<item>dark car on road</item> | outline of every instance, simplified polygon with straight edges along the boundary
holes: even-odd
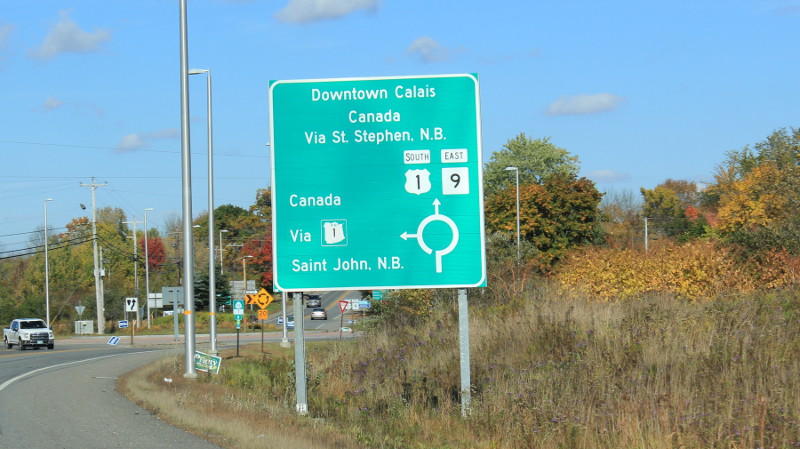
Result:
[[[306,299],[306,307],[309,308],[316,308],[321,307],[321,297],[318,295],[308,295]]]

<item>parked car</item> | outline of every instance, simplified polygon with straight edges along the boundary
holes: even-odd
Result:
[[[311,319],[313,320],[320,319],[327,320],[327,315],[326,311],[322,308],[313,308],[311,314]]]
[[[317,308],[321,307],[321,297],[318,295],[308,295],[306,299],[306,307],[309,308]]]
[[[347,332],[352,333],[353,331],[353,329],[349,327],[341,327],[340,330],[340,332]]]
[[[287,322],[286,327],[289,328],[294,328],[295,323],[294,322],[294,317],[292,316],[287,316]],[[281,314],[278,318],[277,323],[280,326],[284,325],[283,324],[283,317]]]

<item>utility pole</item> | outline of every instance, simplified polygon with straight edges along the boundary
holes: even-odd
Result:
[[[649,245],[648,224],[648,219],[646,216],[644,219],[644,239],[645,253],[648,254],[649,252]]]
[[[97,324],[97,334],[103,334],[105,326],[104,305],[104,301],[103,290],[101,286],[98,249],[98,241],[96,213],[96,200],[95,191],[97,187],[107,186],[107,183],[97,184],[92,176],[92,184],[86,184],[80,183],[79,186],[91,187],[92,191],[92,223],[93,243],[94,265],[95,288],[96,292]]]
[[[135,292],[134,297],[139,298],[140,294],[138,274],[138,251],[137,226],[137,222],[134,215],[132,221],[123,222],[121,223],[128,224],[133,224],[133,237],[134,247],[133,258],[134,266],[135,288]],[[137,306],[142,303],[137,298],[136,322],[136,326],[140,328],[141,324],[140,313],[139,314],[140,307]]]

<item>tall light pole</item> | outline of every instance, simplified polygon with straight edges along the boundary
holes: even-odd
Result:
[[[205,73],[207,81],[207,123],[208,145],[208,219],[209,273],[208,277],[209,281],[209,313],[210,335],[210,349],[212,354],[217,355],[216,340],[216,304],[214,242],[214,200],[213,177],[213,154],[212,99],[211,74],[209,69],[190,69],[188,72],[189,75],[201,74]]]
[[[247,281],[246,274],[246,260],[247,258],[251,258],[254,256],[250,255],[242,256],[243,283],[243,295],[242,300],[246,302]],[[251,307],[252,309],[252,304]]]
[[[220,263],[220,270],[221,274],[224,274],[224,263],[223,244],[223,239],[221,234],[226,233],[230,232],[226,229],[222,229],[220,230],[219,231],[219,241]]]
[[[506,167],[505,170],[510,171],[514,170],[516,181],[516,229],[517,251],[517,261],[520,262],[520,205],[519,182],[519,168],[514,166]]]
[[[188,49],[187,0],[179,0],[180,55],[180,87],[181,109],[181,162],[182,184],[182,213],[184,269],[183,277],[185,302],[185,322],[184,326],[185,334],[185,367],[184,378],[195,379],[197,375],[194,361],[196,349],[195,338],[195,315],[194,284],[193,280],[194,272],[194,247],[192,239],[192,199],[189,100],[188,75]]]
[[[146,294],[147,312],[147,328],[150,329],[151,325],[151,316],[149,296],[150,291],[149,280],[149,255],[148,236],[147,213],[149,211],[154,211],[154,208],[146,208],[144,211],[144,239],[145,261]]]
[[[52,197],[44,200],[44,236],[45,258],[45,282],[46,304],[46,321],[49,328],[51,326],[50,319],[49,288],[49,258],[48,254],[49,242],[49,236],[47,218],[47,202],[53,201]]]

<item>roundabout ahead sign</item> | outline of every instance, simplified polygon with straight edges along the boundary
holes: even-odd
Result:
[[[270,82],[270,103],[274,268],[275,287],[282,291],[373,289],[485,286],[486,273],[484,234],[481,142],[478,81],[476,75],[446,75],[418,77],[277,81]]]

